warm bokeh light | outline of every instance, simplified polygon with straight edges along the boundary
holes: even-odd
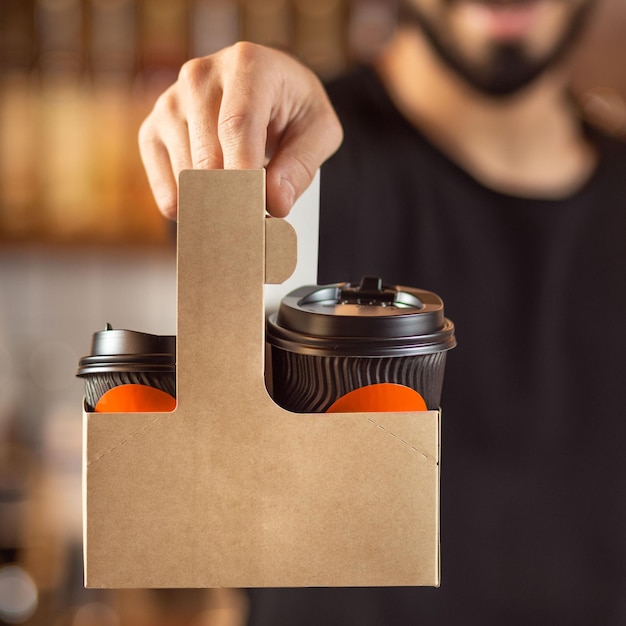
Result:
[[[8,565],[0,568],[0,620],[10,624],[21,624],[26,622],[34,613],[37,607],[38,597],[37,589],[32,579],[24,569],[16,565]]]

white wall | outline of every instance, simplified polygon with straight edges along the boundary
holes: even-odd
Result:
[[[15,440],[33,454],[41,471],[48,478],[51,521],[57,529],[52,532],[61,543],[79,541],[81,520],[80,489],[83,382],[75,377],[79,358],[89,353],[92,334],[109,322],[116,328],[126,328],[159,334],[175,334],[175,251],[171,250],[110,248],[95,250],[78,249],[6,247],[0,250],[0,441]]]

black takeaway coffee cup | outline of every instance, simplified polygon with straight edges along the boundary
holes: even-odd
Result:
[[[358,285],[344,283],[322,286],[305,286],[290,292],[281,302],[278,312],[267,319],[267,339],[271,352],[271,395],[280,406],[294,412],[362,412],[437,409],[440,401],[447,351],[456,345],[453,323],[444,317],[443,301],[432,292],[409,287],[383,284],[381,278],[367,277]]]
[[[87,411],[124,412],[171,410],[175,407],[176,387],[176,337],[156,335],[124,329],[114,329],[108,323],[105,329],[93,334],[91,354],[80,360],[77,376],[85,379],[85,407]]]

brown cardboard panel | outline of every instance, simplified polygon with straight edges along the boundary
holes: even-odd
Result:
[[[263,380],[264,344],[263,284],[265,269],[264,171],[188,171],[181,174],[178,256],[178,407],[169,414],[85,414],[85,538],[86,584],[91,587],[211,587],[437,585],[439,581],[438,493],[439,412],[311,415],[295,415],[276,406],[268,396]],[[277,246],[281,238],[267,239]]]
[[[265,284],[281,284],[293,274],[296,266],[297,248],[296,233],[292,226],[285,220],[268,217],[265,222]]]

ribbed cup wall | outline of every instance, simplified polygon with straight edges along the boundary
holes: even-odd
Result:
[[[140,384],[156,388],[176,397],[176,379],[174,373],[163,374],[163,373],[110,372],[90,375],[85,377],[85,398],[87,410],[92,411],[97,404],[102,395],[111,389],[118,386],[128,384]]]
[[[446,355],[445,351],[423,355],[396,357],[372,357],[318,356],[298,354],[272,347],[273,395],[275,401],[284,408],[294,412],[325,412],[338,399],[349,392],[362,387],[378,383],[396,383],[412,388],[421,394],[429,409],[438,409],[443,381]]]

